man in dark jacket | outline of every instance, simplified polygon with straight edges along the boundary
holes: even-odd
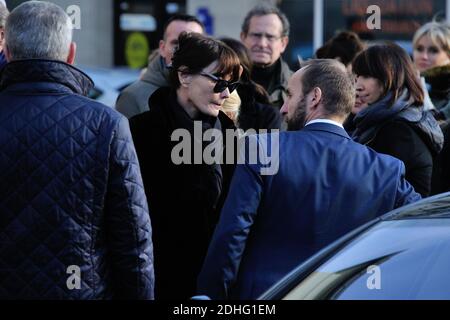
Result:
[[[4,30],[7,17],[9,13],[5,2],[4,1],[0,1],[0,70],[5,66],[7,62],[4,53],[3,49],[4,39]]]
[[[269,94],[270,98],[270,103],[279,108],[283,105],[286,95],[288,80],[292,76],[292,72],[281,57],[287,46],[289,41],[289,22],[286,16],[278,8],[265,5],[255,7],[249,12],[245,18],[242,27],[241,36],[241,40],[249,50],[254,67],[252,73],[252,80],[263,86]]]
[[[0,299],[152,299],[154,283],[153,260],[150,220],[138,162],[126,118],[109,108],[85,97],[93,83],[84,73],[71,66],[75,58],[75,46],[72,42],[72,25],[69,17],[61,8],[48,2],[29,1],[14,9],[7,20],[5,49],[8,62],[1,75],[0,84],[0,273]]]
[[[118,98],[116,105],[116,109],[128,118],[130,118],[138,114],[148,111],[149,109],[148,101],[150,96],[160,87],[169,86],[169,69],[167,68],[171,63],[173,52],[177,45],[178,41],[178,37],[181,32],[191,32],[204,33],[204,26],[196,17],[182,14],[178,14],[170,18],[165,25],[163,38],[159,43],[159,49],[158,54],[152,55],[149,60],[149,64],[141,79],[124,89]]]
[[[198,293],[217,299],[255,299],[304,260],[344,234],[392,209],[420,199],[418,195],[404,177],[405,169],[400,160],[380,154],[351,140],[341,125],[354,104],[354,85],[342,64],[333,60],[314,60],[295,74],[288,83],[288,99],[281,110],[287,117],[289,129],[302,131],[248,137],[249,145],[256,141],[261,149],[271,147],[273,161],[278,165],[278,174],[264,175],[265,165],[246,159],[245,164],[237,166],[230,189],[198,281]],[[279,148],[278,162],[276,156],[277,144]]]

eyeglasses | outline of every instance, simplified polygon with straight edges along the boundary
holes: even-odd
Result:
[[[198,73],[201,75],[209,78],[216,82],[216,84],[213,90],[215,93],[219,93],[223,92],[226,88],[228,88],[230,93],[231,93],[238,87],[239,83],[240,82],[230,82],[223,79],[221,79],[209,73],[203,72]]]
[[[282,36],[280,37],[276,37],[278,36],[262,33],[255,33],[252,32],[248,33],[248,35],[252,40],[257,41],[261,40],[265,37],[266,38],[268,42],[273,43],[278,40],[282,38]]]

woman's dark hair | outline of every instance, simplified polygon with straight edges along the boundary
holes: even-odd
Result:
[[[220,40],[230,47],[237,55],[240,61],[243,71],[240,80],[243,85],[249,85],[253,87],[255,91],[256,95],[255,100],[260,103],[269,104],[269,96],[266,90],[260,85],[251,80],[251,75],[253,67],[253,64],[250,58],[250,55],[247,48],[239,41],[235,39],[229,38],[221,38]]]
[[[178,47],[174,53],[172,61],[172,68],[170,74],[170,79],[172,84],[175,88],[179,88],[180,84],[178,76],[178,72],[184,72],[190,74],[194,74],[198,73],[215,61],[218,61],[218,65],[214,75],[219,77],[223,77],[227,75],[231,75],[231,82],[239,81],[240,62],[238,57],[234,51],[222,42],[206,36],[196,33],[190,33],[182,32],[178,39]]]
[[[345,65],[349,65],[353,60],[358,53],[364,50],[365,46],[356,33],[349,31],[342,31],[329,40],[320,48],[316,52],[316,58],[321,59],[337,59]]]
[[[391,91],[392,97],[388,103],[392,104],[398,99],[404,89],[407,89],[410,95],[413,99],[415,105],[423,105],[424,101],[424,93],[420,83],[411,59],[404,49],[394,43],[386,43],[371,46],[357,55],[352,64],[353,72],[358,76],[370,77],[378,79],[383,86],[383,97]]]

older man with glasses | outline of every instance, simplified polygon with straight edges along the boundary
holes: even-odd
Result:
[[[270,102],[279,108],[283,105],[285,99],[288,80],[292,76],[292,72],[286,63],[282,60],[281,55],[285,50],[289,41],[289,22],[285,14],[275,7],[265,5],[256,7],[249,12],[243,22],[241,34],[241,40],[249,50],[254,66],[252,73],[252,79],[266,89],[270,96]]]

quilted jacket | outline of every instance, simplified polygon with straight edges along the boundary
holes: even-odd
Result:
[[[153,299],[154,276],[150,218],[138,162],[126,118],[110,108],[84,97],[93,84],[85,74],[73,67],[61,62],[46,60],[24,60],[8,63],[0,76],[0,299]]]

